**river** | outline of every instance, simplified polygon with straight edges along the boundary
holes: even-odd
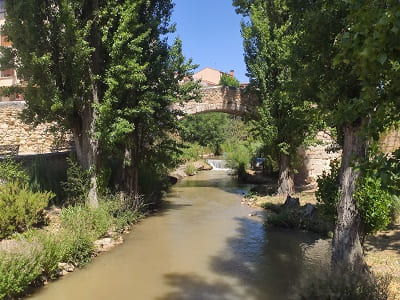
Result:
[[[41,288],[28,299],[70,300],[113,299],[163,300],[194,299],[214,300],[249,299],[288,299],[299,280],[318,266],[326,263],[329,257],[329,241],[320,239],[316,235],[296,231],[268,229],[263,224],[263,213],[248,207],[240,203],[240,195],[251,187],[244,185],[238,185],[233,178],[223,171],[207,171],[183,180],[174,186],[164,199],[164,207],[159,213],[147,218],[133,228],[131,233],[125,236],[125,243],[98,257],[89,265]],[[255,212],[259,216],[248,216]]]

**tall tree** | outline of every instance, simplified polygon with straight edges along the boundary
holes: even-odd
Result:
[[[97,194],[96,171],[98,163],[99,148],[94,129],[95,127],[96,111],[94,105],[102,99],[104,90],[101,81],[104,70],[104,54],[99,33],[99,25],[97,15],[103,5],[102,1],[51,0],[47,1],[27,0],[5,1],[7,16],[3,31],[13,45],[13,48],[2,48],[2,68],[11,66],[16,68],[18,75],[22,80],[25,87],[23,91],[27,106],[23,114],[25,121],[32,124],[50,122],[58,129],[71,131],[75,142],[78,159],[85,169],[93,169],[89,196],[91,204],[97,205]]]
[[[262,103],[259,109],[259,118],[256,122],[259,134],[265,144],[266,152],[273,155],[279,163],[278,194],[290,194],[294,192],[294,183],[293,179],[298,148],[304,141],[307,136],[311,134],[315,118],[311,102],[303,101],[297,97],[296,93],[292,86],[292,69],[296,62],[292,60],[291,51],[297,40],[297,33],[293,30],[291,13],[287,5],[287,1],[277,0],[234,0],[233,5],[237,8],[237,12],[242,14],[248,21],[242,21],[242,35],[244,39],[245,60],[250,81],[249,89],[258,96]]]
[[[169,168],[173,166],[178,144],[174,138],[178,125],[177,111],[172,111],[171,107],[173,103],[197,97],[197,82],[184,80],[191,76],[193,67],[190,61],[186,62],[182,54],[182,46],[180,40],[176,40],[171,47],[168,43],[167,35],[174,31],[174,27],[170,23],[170,17],[173,6],[172,1],[158,0],[127,0],[112,4],[102,13],[108,20],[107,25],[102,28],[103,38],[110,57],[110,62],[107,67],[105,80],[106,84],[105,100],[98,106],[99,110],[98,135],[108,150],[123,159],[123,190],[128,194],[136,194],[140,192],[139,187],[140,180],[139,175],[140,170],[146,168],[159,172],[165,172]]]
[[[299,30],[302,34],[298,44],[298,58],[303,63],[296,74],[303,96],[315,100],[321,110],[325,112],[343,136],[343,146],[340,185],[341,194],[338,207],[338,217],[334,234],[332,260],[334,267],[355,270],[366,270],[360,238],[363,228],[354,195],[360,172],[358,166],[361,161],[368,159],[368,143],[371,137],[377,138],[381,129],[390,123],[390,117],[398,117],[398,76],[395,71],[398,64],[398,38],[394,38],[396,21],[394,7],[398,10],[399,3],[387,1],[382,2],[357,0],[336,2],[320,0],[316,1],[292,1],[291,5]],[[383,30],[380,22],[385,23]]]

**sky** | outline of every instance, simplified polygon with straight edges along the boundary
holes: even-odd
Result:
[[[236,14],[234,7],[232,5],[232,0],[174,0],[175,5],[171,21],[176,23],[177,29],[176,35],[182,40],[183,46],[183,53],[188,58],[192,58],[194,63],[199,65],[198,71],[205,67],[211,67],[229,73],[230,70],[234,70],[236,78],[242,83],[248,82],[248,78],[245,76],[246,68],[244,61],[242,39],[240,31],[240,26],[241,16]]]

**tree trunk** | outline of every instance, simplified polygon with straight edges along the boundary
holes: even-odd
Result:
[[[90,183],[90,189],[88,195],[89,204],[94,207],[98,207],[97,182],[97,172],[99,168],[99,147],[97,139],[95,137],[95,126],[96,114],[94,108],[91,107],[91,104],[86,104],[82,113],[81,123],[72,130],[74,139],[78,161],[84,170],[91,170]]]
[[[290,195],[294,193],[294,187],[293,172],[291,171],[290,164],[289,156],[285,154],[281,153],[280,156],[279,162],[280,166],[279,170],[278,189],[277,191],[278,195]]]
[[[366,143],[358,134],[361,125],[348,124],[343,128],[344,138],[344,143],[342,156],[341,175],[341,194],[337,210],[338,212],[338,217],[335,229],[333,241],[332,264],[333,268],[337,270],[348,269],[352,271],[362,271],[366,270],[366,266],[363,255],[362,245],[360,241],[360,236],[362,233],[361,220],[357,209],[355,200],[353,195],[355,191],[357,178],[359,177],[359,171],[355,168],[359,160],[366,156]]]

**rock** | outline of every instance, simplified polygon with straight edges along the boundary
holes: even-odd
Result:
[[[111,238],[105,238],[98,240],[94,242],[95,248],[97,252],[105,252],[109,251],[116,245],[123,243],[123,239],[121,235],[119,238],[115,240]]]
[[[253,212],[251,213],[249,213],[248,216],[250,217],[257,216],[257,214]]]
[[[301,210],[303,217],[308,218],[312,218],[314,215],[316,211],[316,207],[313,205],[309,203],[306,203],[301,209]]]
[[[291,209],[295,208],[299,208],[300,206],[299,198],[294,198],[289,195],[288,195],[285,202],[282,206],[283,208],[287,208]]]
[[[58,263],[58,267],[59,269],[68,273],[69,272],[73,272],[75,268],[76,267],[72,264],[66,263]]]

